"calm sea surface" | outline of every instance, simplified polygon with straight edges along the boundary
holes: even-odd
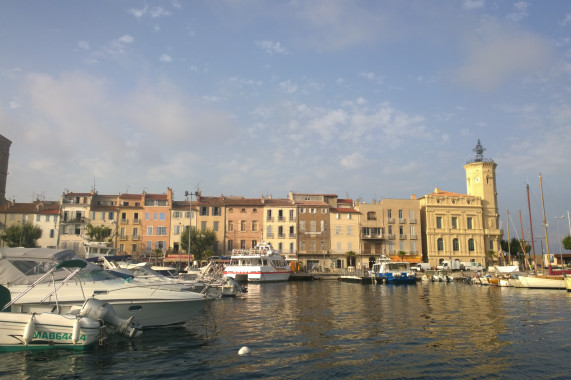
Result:
[[[183,326],[147,331],[135,340],[115,339],[103,347],[80,353],[60,350],[0,354],[0,375],[4,378],[46,378],[83,379],[134,378],[143,379],[166,378],[228,379],[275,378],[350,378],[507,378],[559,379],[571,378],[571,295],[564,291],[534,290],[477,286],[460,283],[434,283],[406,286],[350,284],[333,281],[316,281],[248,285],[248,293],[238,298],[217,300],[202,315]],[[245,345],[251,348],[251,355],[238,356],[238,350]]]

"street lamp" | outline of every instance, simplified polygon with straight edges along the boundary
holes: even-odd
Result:
[[[561,264],[563,276],[565,277],[565,268],[563,259],[562,242],[560,231],[560,222],[564,217],[564,215],[563,215],[559,217],[554,217],[554,219],[558,220],[558,233],[560,248]]]
[[[189,209],[190,207],[189,221],[188,252],[188,268],[190,268],[191,264],[190,256],[191,254],[191,249],[190,251],[191,245],[191,236],[192,216],[192,198],[193,194],[194,196],[198,197],[199,194],[198,191],[193,192],[185,191],[185,195],[186,197],[190,196],[190,202]]]

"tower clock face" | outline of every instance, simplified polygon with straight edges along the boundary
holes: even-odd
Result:
[[[474,179],[477,184],[480,180],[480,179],[481,178],[477,177]]]

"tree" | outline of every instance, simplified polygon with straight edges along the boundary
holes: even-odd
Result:
[[[351,251],[346,252],[347,258],[347,266],[354,266],[356,265],[356,261],[355,258],[356,254],[353,250],[349,250]]]
[[[211,248],[216,241],[216,232],[210,229],[198,230],[193,227],[190,231],[190,253],[194,254],[194,259],[199,261],[203,259],[206,255],[206,251]],[[181,236],[181,248],[188,252],[189,252],[188,246],[189,238],[189,229],[187,226]]]
[[[562,240],[563,247],[567,250],[571,250],[571,235],[569,235]]]
[[[101,226],[93,226],[92,224],[88,224],[85,231],[90,240],[98,242],[112,241],[112,231],[109,227]]]
[[[405,251],[401,250],[397,252],[397,256],[401,258],[401,262],[402,262],[404,258],[407,254]]]
[[[485,252],[486,258],[486,267],[489,267],[488,262],[488,260],[492,260],[491,261],[493,265],[493,259],[496,255],[496,252],[492,250],[489,250]]]
[[[6,228],[5,231],[0,234],[0,239],[6,242],[9,247],[20,247],[33,248],[37,247],[37,239],[41,238],[42,234],[42,231],[40,227],[32,225],[31,223],[26,223],[22,225],[18,224],[12,225]]]
[[[524,252],[523,246],[523,242],[516,238],[512,238],[509,243],[509,251],[508,248],[508,242],[505,240],[501,240],[500,244],[503,251],[509,253],[510,258],[514,257],[522,262],[524,258],[523,256]],[[531,247],[529,244],[525,244],[525,252],[527,255],[531,251]]]

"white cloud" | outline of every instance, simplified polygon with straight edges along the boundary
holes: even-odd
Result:
[[[166,54],[162,54],[160,57],[160,61],[162,62],[166,62],[168,63],[172,62],[172,57],[170,55]]]
[[[288,81],[280,82],[278,85],[281,91],[287,94],[292,94],[296,92],[298,88],[298,86],[290,81],[291,80],[286,80]]]
[[[78,43],[78,47],[84,50],[89,50],[90,48],[90,46],[88,42],[86,41],[79,41]]]
[[[276,42],[265,40],[261,41],[257,41],[255,42],[256,46],[257,46],[267,53],[271,55],[275,54],[279,54],[283,55],[288,54],[288,52],[286,48],[282,46],[280,42]]]
[[[130,35],[124,35],[120,37],[119,38],[112,41],[105,47],[105,51],[109,54],[114,55],[120,54],[124,54],[125,52],[125,45],[131,44],[134,42],[134,38]]]
[[[565,18],[560,23],[560,25],[565,26],[570,23],[571,23],[571,14],[566,14]]]
[[[529,5],[530,4],[524,1],[519,1],[513,4],[516,12],[509,13],[506,17],[509,20],[515,22],[521,21],[523,18],[529,15],[527,11]]]
[[[469,10],[476,9],[484,8],[485,6],[485,0],[464,0],[463,6],[464,8]]]
[[[340,162],[339,162],[341,166],[342,166],[349,169],[356,169],[363,166],[365,159],[365,158],[361,153],[357,152],[354,152],[341,158]]]
[[[465,65],[457,71],[456,78],[458,82],[480,90],[489,91],[501,86],[505,81],[517,76],[523,76],[549,69],[552,56],[552,51],[550,42],[530,33],[523,31],[512,31],[501,28],[497,23],[493,22],[485,22],[481,29],[480,38],[469,42],[470,50]]]
[[[371,72],[361,72],[359,75],[359,76],[376,83],[379,84],[383,84],[384,80],[384,77],[376,75],[375,73]]]
[[[146,6],[140,9],[132,8],[127,11],[137,18],[140,19],[146,16],[150,16],[152,18],[157,18],[161,17],[170,16],[172,13],[159,6],[154,7],[150,7],[146,5]]]
[[[16,109],[21,107],[21,104],[19,102],[15,101],[10,101],[9,104],[9,109]]]

